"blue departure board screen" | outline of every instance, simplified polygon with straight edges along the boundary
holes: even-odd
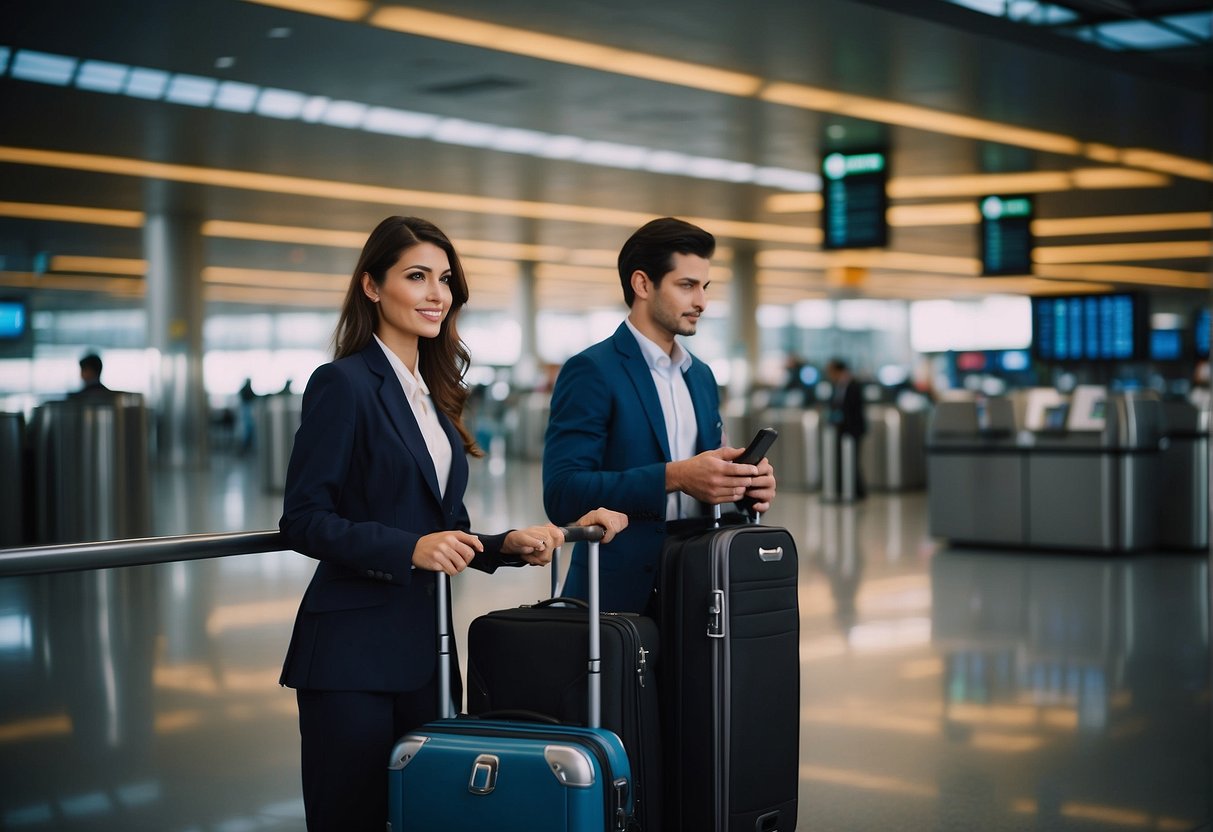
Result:
[[[12,341],[21,339],[25,335],[27,326],[27,310],[25,302],[20,300],[0,299],[0,340]]]
[[[1175,361],[1181,359],[1183,355],[1183,333],[1176,329],[1151,329],[1150,334],[1150,359],[1156,361]]]
[[[1137,359],[1141,352],[1143,310],[1139,298],[1129,294],[1100,295],[1033,298],[1033,346],[1036,357],[1044,361],[1120,361]]]
[[[837,249],[883,247],[888,243],[887,211],[888,203],[886,188],[888,173],[887,154],[884,150],[858,153],[833,152],[823,157],[821,168],[823,186],[823,249]]]
[[[1034,215],[1033,199],[1028,196],[1009,197],[989,196],[978,201],[981,217],[980,232],[982,275],[987,276],[1032,274],[1033,241],[1031,226]]]

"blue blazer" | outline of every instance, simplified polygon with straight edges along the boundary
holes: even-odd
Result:
[[[288,469],[280,529],[291,548],[320,561],[299,608],[280,683],[293,688],[395,692],[415,690],[428,682],[436,669],[435,572],[411,569],[412,551],[421,536],[437,531],[470,528],[463,497],[468,482],[468,465],[459,434],[445,415],[438,415],[454,451],[446,491],[441,497],[432,459],[400,383],[378,343],[373,340],[363,351],[318,368],[309,380]],[[480,536],[485,548],[471,564],[489,573],[506,561],[500,553],[505,535]]]
[[[664,419],[655,383],[634,335],[624,323],[607,339],[574,356],[562,367],[554,388],[543,459],[544,504],[549,518],[558,524],[571,522],[599,506],[628,514],[629,527],[601,550],[601,598],[603,610],[642,612],[654,588],[666,523],[665,463],[672,461]],[[718,387],[710,368],[695,357],[684,375],[695,411],[698,434],[696,453],[719,448],[722,436]],[[587,587],[583,546],[575,549],[564,594],[584,598]]]

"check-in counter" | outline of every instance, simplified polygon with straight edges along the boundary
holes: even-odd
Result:
[[[1093,551],[1128,551],[1160,546],[1162,505],[1173,498],[1161,488],[1163,472],[1161,445],[1163,422],[1161,403],[1153,393],[1108,393],[1103,387],[1079,387],[1069,397],[1047,387],[1028,391],[1022,427],[1016,421],[1016,406],[1008,399],[940,402],[931,422],[928,450],[928,502],[931,533],[957,543]]]
[[[820,410],[795,407],[780,407],[763,410],[758,420],[761,427],[771,426],[778,431],[779,437],[768,455],[774,467],[779,488],[795,491],[813,491],[821,487],[821,424],[822,414]],[[744,447],[752,434],[742,434],[735,438],[730,431],[730,440]]]
[[[1078,387],[1068,400],[1054,400],[1047,389],[1028,401],[1026,430],[1028,546],[1111,551],[1138,550],[1159,544],[1159,505],[1167,499],[1160,490],[1162,404],[1153,393],[1121,393],[1110,395],[1101,387]]]
[[[1207,403],[1196,404],[1182,399],[1161,402],[1165,424],[1164,440],[1160,463],[1162,480],[1171,492],[1172,499],[1164,500],[1159,508],[1160,543],[1167,548],[1186,549],[1206,549],[1209,544],[1209,411]]]
[[[947,400],[937,403],[929,420],[927,453],[928,519],[930,534],[960,543],[1019,545],[1024,544],[1026,535],[1025,470],[1022,451],[1017,445],[1012,403],[1004,398],[985,399]]]
[[[925,447],[927,416],[926,411],[906,411],[888,404],[868,404],[865,409],[868,431],[860,445],[860,462],[865,484],[872,489],[894,492],[920,489],[925,485],[926,473]]]
[[[142,395],[116,392],[109,395],[48,402],[35,409],[30,429],[34,474],[34,541],[40,543],[67,543],[143,537],[151,533],[151,520],[148,454],[149,417]]]
[[[514,457],[528,460],[537,461],[542,459],[547,428],[550,417],[551,401],[551,393],[542,391],[533,391],[524,394],[519,398],[512,410],[507,416],[507,451]]]
[[[25,528],[25,495],[28,489],[27,479],[28,473],[25,461],[25,422],[23,413],[0,413],[0,548],[16,547],[27,543]]]
[[[295,435],[301,423],[302,405],[302,395],[277,394],[260,397],[254,401],[258,440],[256,446],[263,487],[267,492],[280,493],[285,491],[286,475]]]

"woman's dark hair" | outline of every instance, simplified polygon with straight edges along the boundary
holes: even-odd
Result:
[[[631,286],[631,275],[638,270],[643,271],[655,285],[659,285],[662,279],[673,268],[672,257],[675,253],[695,255],[707,259],[711,257],[715,248],[715,239],[711,233],[677,218],[666,217],[653,220],[638,229],[622,246],[618,259],[618,268],[625,301],[629,308],[633,305],[635,294]]]
[[[362,287],[362,275],[369,274],[376,286],[382,286],[388,270],[397,262],[404,251],[420,243],[428,242],[443,250],[447,256],[451,271],[449,284],[452,295],[452,306],[442,323],[437,338],[419,338],[417,370],[426,382],[436,407],[450,418],[462,438],[465,452],[474,456],[483,455],[463,423],[462,412],[469,393],[462,380],[470,362],[470,356],[457,331],[456,321],[459,312],[469,299],[468,285],[461,263],[449,238],[429,221],[414,217],[393,216],[385,219],[372,231],[362,251],[352,276],[334,335],[334,356],[338,359],[357,353],[371,342],[379,321],[378,306],[367,297]]]

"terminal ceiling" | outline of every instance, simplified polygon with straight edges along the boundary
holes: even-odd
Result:
[[[1173,292],[1209,289],[1211,187],[1208,60],[1169,62],[1107,50],[939,2],[736,0],[563,0],[415,0],[409,5],[359,0],[160,1],[19,2],[6,12],[0,164],[0,287],[36,286],[45,304],[136,303],[143,290],[142,221],[149,213],[169,213],[195,219],[204,231],[207,296],[239,308],[336,307],[360,242],[379,219],[394,212],[428,216],[449,232],[468,258],[475,303],[508,309],[522,268],[535,269],[541,307],[617,306],[613,256],[630,230],[653,215],[692,217],[717,233],[723,248],[719,280],[756,273],[761,302],[789,303],[808,297],[946,297],[1002,291],[1030,293],[1123,287]],[[889,148],[893,229],[888,251],[822,253],[816,175],[824,151]],[[1038,259],[1034,278],[979,278],[976,200],[983,192],[1036,195]],[[137,71],[152,86],[141,94],[131,79]]]

